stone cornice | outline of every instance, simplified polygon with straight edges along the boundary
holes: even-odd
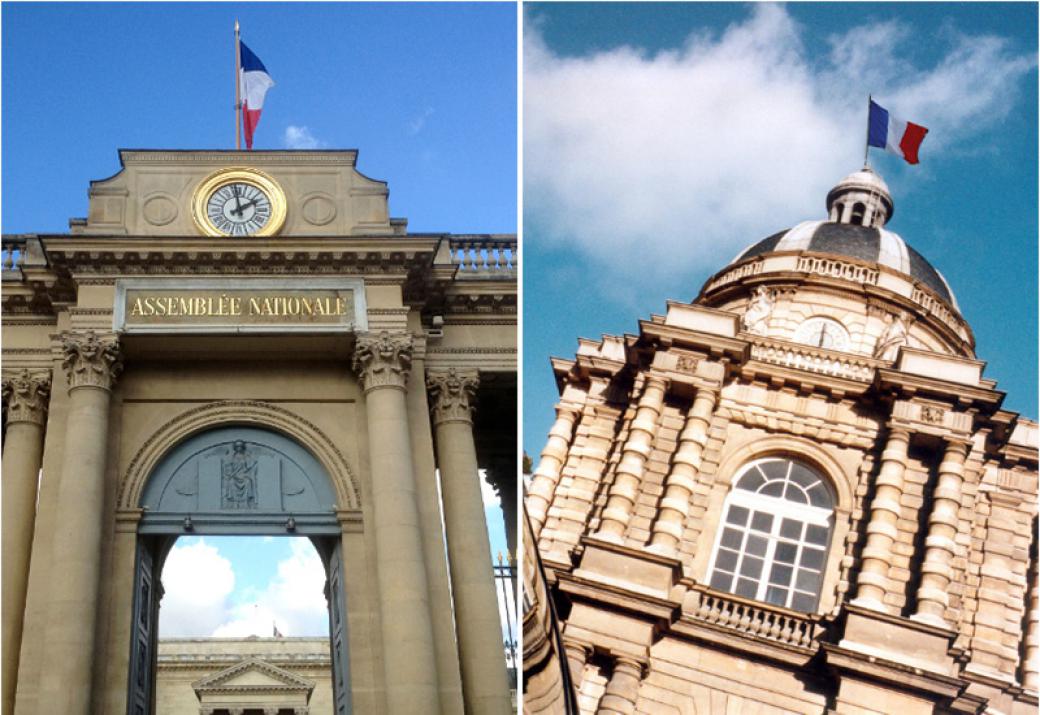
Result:
[[[3,380],[3,401],[5,405],[7,424],[26,422],[39,425],[45,424],[45,417],[50,393],[51,381],[50,373],[32,372],[26,369],[11,376],[5,376]]]
[[[353,362],[353,368],[361,380],[365,394],[377,388],[392,388],[404,390],[411,367],[413,340],[412,335],[405,333],[393,333],[384,330],[377,333],[358,333]]]
[[[61,346],[64,354],[63,367],[67,374],[69,391],[81,387],[94,387],[110,390],[122,369],[122,357],[118,339],[113,333],[100,336],[91,330],[83,333],[71,332],[62,335]]]
[[[479,385],[479,373],[475,370],[458,370],[453,367],[446,370],[432,370],[427,373],[426,378],[427,387],[431,394],[431,409],[435,425],[451,422],[460,422],[471,424],[476,392]]]

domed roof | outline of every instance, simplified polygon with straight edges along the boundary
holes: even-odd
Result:
[[[943,276],[920,254],[910,246],[897,234],[882,227],[895,210],[888,188],[883,179],[867,166],[841,180],[827,195],[828,220],[806,221],[761,240],[741,252],[731,263],[768,253],[790,251],[806,251],[849,257],[886,266],[909,276],[930,288],[949,305],[959,310],[953,293]]]

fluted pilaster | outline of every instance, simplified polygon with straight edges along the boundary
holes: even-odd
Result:
[[[958,515],[964,476],[964,465],[970,445],[964,442],[952,441],[947,443],[939,471],[937,483],[933,495],[932,509],[929,518],[924,557],[921,566],[921,577],[917,592],[917,611],[912,617],[917,620],[945,627],[949,626],[943,614],[948,605],[947,591],[953,576],[951,565],[956,551],[955,537],[958,530]]]
[[[534,535],[538,536],[547,517],[547,512],[560,479],[562,467],[566,461],[578,414],[578,409],[565,405],[557,405],[557,418],[550,431],[546,445],[541,453],[540,460],[532,476],[530,487],[525,498],[525,503]]]
[[[614,482],[611,486],[597,536],[605,540],[620,543],[629,522],[642,480],[646,461],[658,429],[659,419],[663,406],[667,383],[663,377],[651,374],[647,379],[635,416],[630,427],[628,438],[624,445],[621,459],[616,469]]]
[[[689,513],[689,501],[695,487],[696,476],[700,468],[702,455],[708,439],[708,429],[717,399],[717,391],[702,387],[698,389],[679,439],[679,444],[674,457],[671,470],[665,481],[665,492],[660,504],[660,510],[652,526],[650,550],[669,556],[676,555],[686,519]]]
[[[904,487],[904,475],[906,467],[910,436],[908,430],[895,428],[890,430],[884,451],[867,528],[867,539],[862,554],[862,565],[858,580],[858,590],[854,603],[877,610],[885,611],[884,596],[889,586],[888,574],[891,565],[892,547],[898,537],[897,524],[901,512],[900,502]]]

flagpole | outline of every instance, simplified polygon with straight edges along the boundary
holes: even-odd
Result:
[[[870,122],[870,106],[872,102],[872,95],[868,94],[868,116],[866,136],[864,160],[864,167],[869,169],[869,154]]]
[[[241,60],[240,49],[240,30],[237,18],[234,27],[235,34],[234,47],[235,66],[234,75],[235,97],[234,109],[235,131],[236,150],[241,150],[241,109],[240,86],[240,64]]]

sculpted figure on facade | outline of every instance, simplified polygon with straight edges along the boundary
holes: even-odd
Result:
[[[222,509],[255,509],[257,505],[257,475],[258,465],[257,461],[246,449],[245,442],[238,440],[233,443],[233,454],[230,460],[221,460],[222,482]]]
[[[122,369],[122,358],[118,340],[114,335],[100,336],[91,330],[84,333],[66,333],[62,339],[62,348],[64,352],[63,367],[67,373],[69,389],[85,386],[97,387],[110,390]]]
[[[908,327],[905,314],[900,313],[899,315],[893,315],[879,339],[874,351],[874,357],[883,360],[890,361],[895,359],[900,347],[909,344]]]
[[[366,392],[379,387],[395,387],[404,389],[411,366],[413,343],[412,336],[406,333],[393,333],[384,330],[377,333],[358,333],[353,362],[353,368],[360,378]]]
[[[427,386],[433,399],[432,408],[434,423],[437,424],[448,421],[471,421],[474,407],[473,401],[479,384],[479,373],[474,370],[459,371],[455,368],[451,368],[446,371],[431,371],[427,376]]]
[[[16,375],[3,381],[3,398],[7,423],[28,422],[43,425],[50,393],[51,381],[49,374],[32,372],[26,369]]]
[[[773,292],[764,287],[758,287],[754,292],[748,308],[742,319],[742,330],[751,334],[766,335],[768,324],[768,320],[775,306],[775,296]]]

